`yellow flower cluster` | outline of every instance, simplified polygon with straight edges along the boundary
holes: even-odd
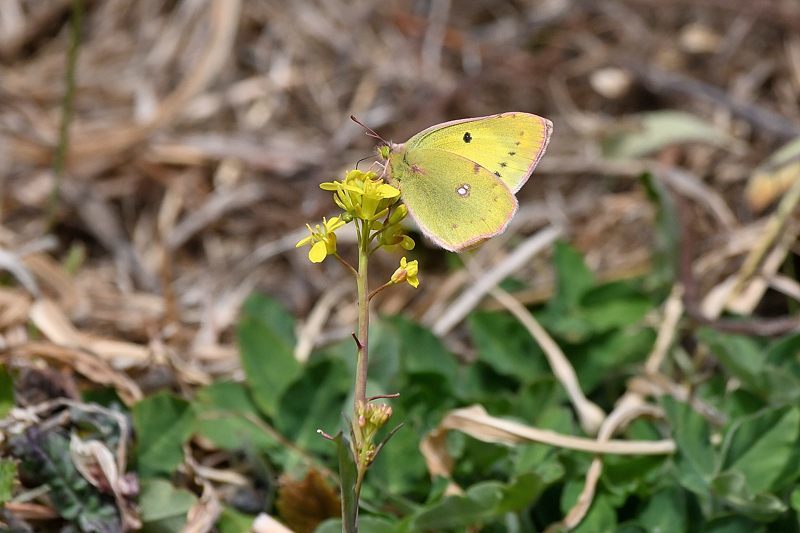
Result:
[[[322,190],[334,191],[334,202],[346,212],[357,218],[371,222],[386,215],[390,207],[400,200],[400,191],[386,183],[373,172],[364,172],[357,170],[350,170],[343,181],[324,182],[319,186]]]
[[[350,170],[342,181],[323,182],[320,186],[323,190],[332,191],[334,201],[344,212],[339,216],[323,221],[323,225],[308,226],[311,235],[297,242],[297,247],[310,244],[309,259],[316,263],[323,261],[327,256],[336,254],[336,237],[334,232],[339,228],[356,219],[364,221],[364,229],[369,242],[376,241],[378,246],[399,246],[407,251],[415,247],[413,239],[404,233],[401,223],[408,213],[407,207],[400,202],[400,190],[386,183],[374,172]]]

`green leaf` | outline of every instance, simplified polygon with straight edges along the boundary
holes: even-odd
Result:
[[[133,408],[133,419],[138,443],[137,450],[138,468],[140,475],[144,477],[162,474],[171,474],[184,459],[183,445],[191,435],[194,425],[194,414],[188,402],[165,392],[162,392],[139,401]]]
[[[244,386],[240,383],[228,382],[220,382],[206,386],[197,392],[193,405],[197,418],[197,433],[208,439],[221,449],[234,451],[239,450],[260,450],[268,452],[282,449],[283,445],[246,417],[259,418],[258,412]]]
[[[218,533],[240,533],[250,531],[255,517],[240,512],[230,507],[225,506],[223,509],[216,524]]]
[[[581,299],[595,284],[594,276],[588,268],[580,252],[567,243],[559,240],[554,247],[554,265],[556,273],[556,295],[548,302],[548,306],[553,312],[560,313],[577,308]]]
[[[649,200],[656,210],[654,230],[654,247],[652,260],[653,270],[647,279],[650,288],[666,290],[673,285],[677,275],[676,270],[679,255],[681,239],[681,231],[678,212],[672,193],[661,180],[656,179],[649,171],[640,176],[640,180]]]
[[[794,488],[791,494],[790,500],[792,508],[800,514],[800,485]]]
[[[294,358],[293,349],[295,342],[293,331],[293,319],[276,300],[259,295],[253,295],[245,303],[238,329],[238,338],[243,368],[256,404],[263,413],[269,416],[275,416],[279,400],[283,393],[302,372],[301,364]]]
[[[301,377],[288,387],[280,401],[275,420],[276,429],[290,439],[299,447],[306,450],[324,454],[330,453],[330,446],[317,432],[318,428],[333,434],[339,426],[343,410],[350,409],[350,404],[345,401],[352,385],[352,378],[339,360],[316,360],[307,366]],[[291,471],[299,465],[293,461],[284,465],[285,469]]]
[[[450,496],[439,502],[425,508],[414,517],[411,528],[412,531],[439,531],[456,528],[462,530],[469,526],[477,524],[497,515],[496,507],[504,500],[504,489],[503,484],[495,481],[487,481],[472,486],[462,495]]]
[[[574,533],[589,533],[605,531],[615,531],[617,524],[616,513],[607,496],[601,494],[596,495],[586,516],[576,528],[571,531]]]
[[[13,383],[12,377],[4,365],[0,365],[0,419],[5,418],[10,411],[14,407],[15,401]]]
[[[602,144],[604,154],[610,158],[638,158],[660,150],[670,145],[688,143],[705,143],[729,149],[734,140],[730,135],[692,114],[680,111],[661,110],[636,115],[621,123],[607,134]]]
[[[796,408],[784,407],[768,409],[736,421],[727,435],[723,450],[724,455],[723,468],[741,472],[745,479],[748,490],[757,493],[779,489],[795,481],[800,473],[798,465],[800,449],[800,411]]]
[[[765,353],[753,339],[744,336],[722,333],[709,328],[702,328],[698,333],[698,338],[707,345],[727,371],[738,379],[752,391],[763,393],[761,374],[764,367]]]
[[[61,517],[73,523],[83,531],[120,531],[120,523],[115,504],[112,498],[101,495],[78,471],[72,462],[67,438],[55,431],[41,432],[29,429],[25,434],[12,440],[13,454],[21,459],[19,476],[32,485],[47,485],[49,503],[54,507]]]
[[[548,479],[544,478],[535,472],[529,472],[518,476],[503,489],[503,496],[495,511],[498,516],[509,512],[518,512],[523,510],[536,501],[550,484]]]
[[[139,504],[143,525],[142,529],[143,533],[170,533],[181,530],[186,523],[187,514],[189,510],[197,501],[197,497],[187,490],[175,488],[170,482],[160,479],[143,480],[139,498]]]
[[[13,461],[6,459],[0,459],[0,505],[4,504],[11,499],[14,481],[17,473],[17,469],[15,464]]]
[[[611,381],[612,378],[623,379],[633,372],[635,366],[644,361],[651,349],[656,335],[654,331],[648,328],[640,329],[615,329],[602,334],[593,335],[583,343],[567,349],[577,374],[582,388],[587,393],[591,393],[601,383]]]
[[[688,531],[687,503],[686,492],[675,486],[670,486],[662,489],[650,497],[638,518],[638,522],[650,533],[669,533],[673,531]]]
[[[359,499],[355,492],[355,488],[357,477],[357,470],[356,461],[351,448],[351,442],[349,438],[340,432],[334,439],[337,449],[340,483],[340,492],[342,500],[342,520],[349,526],[341,531],[356,531],[358,526],[357,522],[359,506]]]
[[[468,321],[469,330],[477,350],[477,358],[502,375],[512,377],[521,382],[528,383],[549,372],[543,353],[531,336],[515,318],[507,313],[491,312],[475,312],[470,314]]]
[[[671,425],[673,438],[675,439],[678,450],[675,460],[678,471],[679,480],[683,486],[699,494],[706,494],[708,484],[716,470],[717,458],[710,442],[710,432],[707,422],[686,403],[680,403],[670,397],[664,396],[662,401],[667,417]]]
[[[588,291],[580,301],[582,315],[591,324],[593,331],[602,332],[607,330],[631,325],[640,322],[653,305],[649,299],[642,295],[640,291],[630,282],[616,282],[602,285]]]
[[[769,521],[777,517],[786,511],[787,507],[779,498],[769,493],[754,494],[744,475],[738,471],[729,471],[721,474],[712,480],[711,485],[712,491],[738,512],[750,518],[760,521]]]
[[[393,428],[400,422],[405,422],[405,426],[400,429],[382,449],[375,461],[370,467],[367,477],[368,481],[365,494],[372,498],[386,499],[387,494],[406,494],[412,492],[420,486],[428,477],[423,458],[419,451],[420,436],[424,433],[419,427],[419,423],[416,417],[410,417],[404,408],[397,406],[388,425]]]
[[[765,531],[764,527],[759,527],[757,523],[742,516],[727,515],[715,518],[704,525],[702,529],[702,533],[759,533]]]
[[[441,342],[430,330],[403,317],[395,317],[385,320],[386,324],[395,329],[396,333],[401,340],[401,364],[407,375],[432,374],[443,377],[449,389],[452,389],[458,367],[456,360],[450,352],[445,348]]]

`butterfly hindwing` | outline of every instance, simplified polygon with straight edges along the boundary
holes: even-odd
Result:
[[[437,149],[461,156],[480,165],[501,179],[513,193],[517,192],[527,180],[547,147],[552,130],[552,123],[546,119],[533,114],[518,112],[511,112],[496,115],[453,121],[431,127],[412,137],[406,144],[406,149],[410,152],[422,149]]]
[[[389,161],[391,179],[400,189],[405,203],[422,231],[437,244],[451,251],[463,250],[503,231],[517,209],[517,200],[507,185],[491,172],[482,166],[457,153],[441,149],[416,147],[412,150],[402,149],[391,154]]]

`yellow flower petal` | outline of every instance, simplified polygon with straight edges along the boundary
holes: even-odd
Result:
[[[400,195],[400,190],[399,190],[392,186],[387,184],[382,184],[377,187],[377,192],[380,198],[392,198],[396,197]]]
[[[309,251],[308,257],[311,262],[316,263],[320,263],[326,258],[327,254],[327,244],[323,241],[318,241],[313,245]]]
[[[298,248],[307,244],[311,243],[311,242],[313,238],[312,236],[307,236],[296,243],[295,247]]]

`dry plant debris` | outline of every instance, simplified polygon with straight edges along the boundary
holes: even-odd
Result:
[[[167,0],[4,0],[0,15],[0,366],[0,449],[20,462],[65,453],[53,472],[29,467],[25,487],[14,481],[0,520],[13,529],[78,515],[73,501],[61,498],[73,484],[93,502],[88,518],[130,529],[144,522],[208,532],[216,521],[239,525],[261,512],[255,530],[271,530],[276,475],[264,461],[263,449],[286,457],[286,476],[310,467],[325,475],[284,487],[315,491],[332,480],[317,443],[272,412],[266,418],[236,386],[247,380],[237,335],[241,306],[254,290],[270,294],[300,320],[295,336],[285,337],[297,374],[314,367],[315,355],[349,337],[356,314],[337,264],[312,269],[294,249],[305,221],[327,215],[318,185],[374,150],[348,116],[352,113],[387,137],[401,138],[441,120],[519,109],[547,116],[556,124],[554,141],[531,183],[520,192],[521,210],[506,233],[465,258],[468,268],[458,267],[428,245],[417,249],[425,276],[422,291],[388,294],[377,303],[381,314],[409,316],[437,335],[462,367],[484,360],[470,317],[511,309],[521,344],[540,347],[585,435],[547,440],[533,412],[525,424],[453,403],[404,437],[422,446],[430,475],[446,477],[450,494],[462,490],[455,480],[475,481],[448,449],[448,430],[512,446],[531,440],[598,453],[670,453],[684,445],[679,438],[638,439],[625,432],[634,417],[693,421],[696,413],[718,439],[730,413],[703,394],[711,384],[725,388],[729,400],[757,388],[774,408],[792,397],[788,381],[754,383],[754,367],[738,355],[766,353],[767,338],[791,338],[800,331],[798,265],[800,174],[800,8],[795,1],[551,0],[490,2],[331,0],[301,1]],[[623,387],[599,388],[584,377],[585,359],[568,349],[571,325],[534,319],[565,290],[553,242],[570,241],[599,285],[658,278],[663,298],[637,324],[658,332],[637,362],[621,368]],[[134,442],[128,412],[166,388],[177,394],[169,408],[202,428],[177,444],[174,484],[138,483],[127,454]],[[613,508],[598,486],[605,459],[601,454],[582,470],[582,490],[566,497],[564,514],[535,516],[536,525],[572,528]],[[71,38],[70,12],[82,4],[72,115],[63,168],[56,168]],[[762,515],[742,503],[735,511],[774,521],[800,500],[797,488],[786,504],[769,500]],[[224,431],[247,435],[262,447],[234,450]],[[774,344],[770,353],[796,366],[797,351]],[[31,479],[59,479],[49,492],[29,492]],[[172,509],[136,508],[137,493],[147,502],[169,501]],[[209,421],[238,412],[221,431]],[[764,481],[757,490],[787,490],[777,481]],[[292,394],[311,394],[302,381],[293,384]],[[773,413],[776,428],[795,419]],[[383,333],[408,329],[393,322]],[[208,410],[194,420],[195,404]],[[394,501],[387,514],[404,512]]]

